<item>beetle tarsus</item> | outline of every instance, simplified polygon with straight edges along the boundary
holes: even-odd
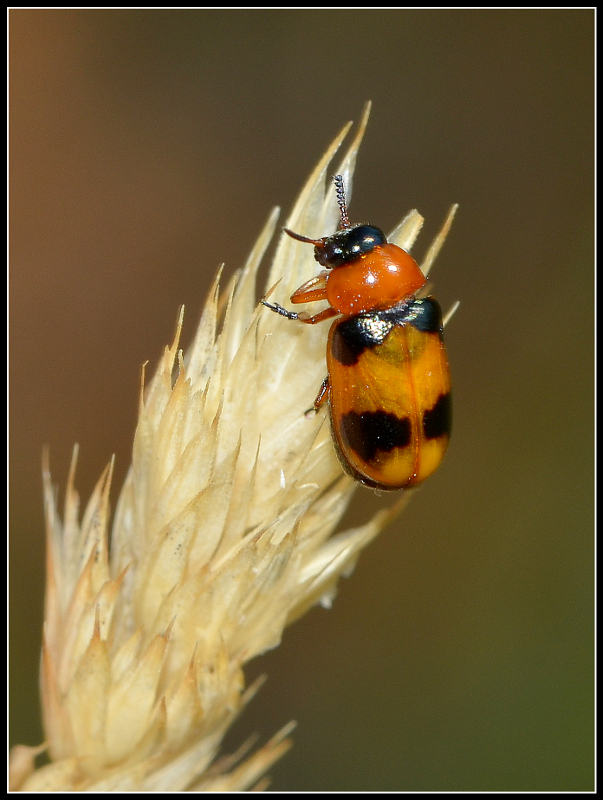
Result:
[[[280,305],[276,303],[272,304],[262,298],[261,303],[271,310],[289,319],[295,320],[299,319],[299,314],[296,312],[289,311]]]

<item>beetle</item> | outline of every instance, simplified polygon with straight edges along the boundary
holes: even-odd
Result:
[[[417,293],[426,285],[426,279],[417,263],[408,252],[387,240],[382,230],[370,224],[351,224],[348,216],[343,177],[337,174],[334,179],[341,220],[338,230],[329,237],[312,239],[285,228],[285,232],[294,239],[314,245],[314,258],[326,269],[293,292],[289,300],[294,304],[326,300],[330,305],[314,315],[290,311],[277,304],[262,300],[266,307],[289,319],[312,325],[337,316],[329,331],[327,347],[327,374],[314,403],[315,412],[328,400],[332,434],[337,454],[344,470],[363,485],[376,489],[394,490],[415,486],[431,475],[441,462],[449,442],[452,416],[450,371],[443,336],[442,312],[438,303],[432,296],[418,297]]]

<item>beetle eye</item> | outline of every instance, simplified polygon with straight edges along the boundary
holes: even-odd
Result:
[[[338,241],[333,241],[334,237],[330,237],[325,242],[324,246],[315,248],[315,258],[321,265],[330,269],[341,264],[346,260],[342,243]]]
[[[338,231],[331,236],[326,238],[323,245],[315,247],[315,258],[322,265],[328,268],[338,267],[361,256],[378,246],[388,242],[384,234],[378,227],[370,225],[356,225],[356,226]]]

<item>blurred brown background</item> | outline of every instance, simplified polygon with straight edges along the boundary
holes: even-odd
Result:
[[[455,434],[443,467],[412,500],[407,512],[366,551],[329,612],[316,608],[288,631],[280,648],[248,666],[249,677],[265,671],[270,679],[225,742],[232,750],[253,730],[266,738],[292,717],[298,720],[294,750],[271,770],[274,790],[586,790],[592,787],[593,183],[593,11],[585,10],[206,11],[18,10],[10,12],[11,324],[10,356],[11,620],[11,742],[40,742],[37,680],[44,574],[41,448],[49,443],[53,478],[63,493],[73,442],[80,442],[77,486],[85,499],[111,454],[117,453],[116,491],[125,477],[135,422],[140,365],[171,342],[178,306],[187,306],[185,344],[190,340],[210,280],[222,260],[229,276],[242,263],[273,204],[287,211],[306,177],[336,132],[372,98],[373,112],[358,164],[351,216],[391,229],[412,206],[428,220],[414,252],[421,256],[452,202],[460,203],[459,215],[431,278],[444,309],[460,298],[462,306],[447,331],[455,394]],[[392,500],[361,489],[346,522],[353,525]]]

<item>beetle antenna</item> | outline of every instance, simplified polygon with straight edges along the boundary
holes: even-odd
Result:
[[[341,174],[335,175],[333,179],[335,186],[337,201],[340,209],[341,219],[341,229],[345,229],[351,227],[347,211],[347,207],[343,177]]]
[[[321,247],[325,245],[322,239],[314,239],[304,236],[293,231],[287,228],[283,228],[283,231],[291,237],[299,241],[312,244],[316,247]]]

